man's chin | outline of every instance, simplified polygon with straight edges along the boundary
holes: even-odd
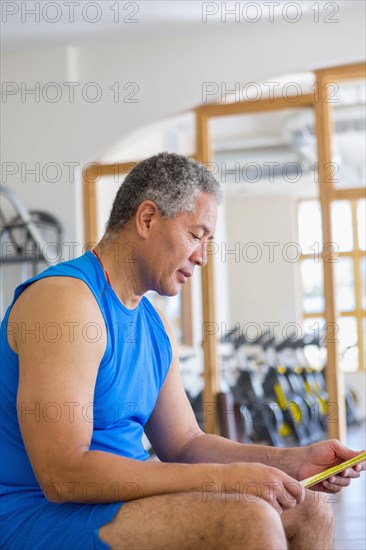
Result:
[[[159,295],[167,297],[172,297],[176,296],[179,292],[180,288],[180,286],[176,286],[178,287],[172,287],[160,289],[156,289],[156,291]]]
[[[161,294],[161,296],[169,297],[173,297],[177,295],[178,295],[179,291],[179,289],[177,289],[173,291],[167,291]]]

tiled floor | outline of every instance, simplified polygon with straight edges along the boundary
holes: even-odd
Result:
[[[335,544],[335,550],[366,550],[366,472],[361,474],[361,478],[353,481],[350,487],[344,489],[340,495],[333,497],[336,521]],[[350,428],[348,432],[347,443],[350,448],[357,450],[362,450],[366,448],[366,429],[365,424],[356,428]]]

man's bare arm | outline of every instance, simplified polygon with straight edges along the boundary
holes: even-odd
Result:
[[[114,500],[128,500],[150,495],[188,490],[200,490],[202,483],[212,481],[215,468],[198,466],[187,475],[187,466],[175,464],[144,463],[109,453],[89,450],[92,434],[92,407],[88,407],[87,415],[83,414],[85,406],[92,403],[97,372],[106,347],[106,330],[103,318],[94,298],[84,283],[78,280],[58,277],[37,282],[27,289],[14,306],[9,320],[14,334],[16,325],[32,329],[38,322],[40,339],[29,333],[25,339],[20,336],[27,332],[18,330],[16,339],[8,341],[18,354],[20,372],[17,405],[19,423],[26,449],[36,476],[47,497],[56,501],[77,501],[110,502]],[[91,338],[85,338],[83,327],[92,323],[99,327],[101,338],[93,343]],[[61,330],[61,336],[57,339],[51,334],[52,326]],[[35,410],[44,411],[39,415],[26,413]],[[57,422],[52,420],[57,410]]]
[[[19,357],[20,373],[17,403],[20,427],[27,452],[36,476],[46,497],[55,502],[69,501],[94,503],[132,500],[153,495],[195,491],[202,491],[208,486],[217,490],[223,485],[227,488],[235,488],[237,483],[243,484],[257,480],[265,495],[266,483],[278,484],[278,493],[276,498],[271,497],[271,504],[285,508],[292,507],[304,497],[300,486],[294,489],[291,485],[292,479],[281,472],[258,465],[233,464],[229,466],[213,464],[188,464],[143,462],[122,457],[115,454],[90,449],[93,425],[90,419],[90,409],[87,418],[82,414],[83,406],[93,401],[95,383],[99,365],[104,353],[106,342],[105,326],[100,310],[86,285],[79,281],[68,278],[50,278],[33,284],[18,300],[13,308],[9,321],[14,324],[24,323],[29,329],[37,323],[42,327],[49,323],[62,327],[72,324],[75,328],[72,339],[68,331],[62,331],[62,336],[55,341],[50,338],[21,338],[9,339],[10,344]],[[57,422],[50,421],[46,415],[26,415],[22,418],[21,410],[34,410],[35,404],[43,411],[50,403],[55,403],[59,412]],[[95,344],[83,337],[82,327],[91,322],[97,323],[101,329],[102,336]],[[77,404],[70,418],[70,403]],[[289,484],[289,491],[283,486]]]
[[[286,471],[283,461],[284,454],[282,449],[267,446],[249,445],[244,445],[219,436],[207,435],[199,428],[190,404],[185,393],[180,376],[178,351],[178,347],[172,329],[162,312],[158,311],[171,342],[173,354],[172,365],[161,390],[154,410],[145,428],[148,437],[155,451],[161,460],[188,463],[211,463],[254,462],[280,468]],[[286,461],[290,458],[286,451]]]
[[[190,463],[198,463],[204,461],[207,463],[215,463],[227,464],[234,462],[261,463],[265,465],[275,467],[287,472],[290,476],[294,474],[290,455],[291,448],[284,449],[272,447],[264,445],[242,444],[217,435],[204,434],[201,436],[195,437],[187,443],[181,455],[181,462]]]
[[[159,394],[156,406],[146,426],[145,430],[154,448],[161,460],[192,464],[203,463],[229,464],[238,462],[249,463],[259,463],[269,467],[274,467],[299,480],[309,475],[317,473],[332,465],[356,456],[357,452],[346,448],[336,440],[330,440],[306,447],[278,448],[263,445],[241,444],[216,435],[206,435],[198,426],[192,410],[184,391],[180,376],[178,350],[174,335],[164,315],[159,311],[162,320],[169,336],[173,350],[173,359],[170,371]],[[336,482],[333,487],[325,484],[323,489],[336,492],[341,488],[349,484],[351,478],[358,477],[361,466],[349,469],[346,474],[337,477]]]

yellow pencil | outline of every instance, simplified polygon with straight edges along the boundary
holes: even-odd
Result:
[[[366,461],[366,451],[349,460],[339,464],[320,473],[310,477],[301,481],[301,484],[306,488],[310,487],[328,478],[341,472],[349,467],[352,467],[361,462]]]

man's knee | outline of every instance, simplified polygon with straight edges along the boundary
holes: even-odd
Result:
[[[283,524],[288,538],[290,539],[298,537],[303,537],[307,532],[316,533],[322,533],[331,538],[334,528],[334,516],[331,502],[330,495],[320,492],[310,490],[306,490],[306,497],[304,502],[293,509],[284,513],[282,517]]]
[[[269,504],[265,501],[259,498],[249,499],[230,494],[225,494],[218,498],[211,501],[210,517],[215,516],[217,521],[221,522],[223,535],[230,533],[234,534],[234,540],[242,540],[245,538],[248,548],[256,548],[256,542],[264,547],[272,548],[271,544],[274,543],[273,548],[286,548],[286,538],[281,520],[280,514]],[[221,540],[222,544],[226,544],[232,540]]]
[[[306,520],[310,521],[312,525],[317,524],[323,528],[326,526],[332,528],[334,527],[334,515],[332,505],[332,495],[325,493],[316,491],[306,490],[306,498],[304,504],[304,513],[306,516]]]

